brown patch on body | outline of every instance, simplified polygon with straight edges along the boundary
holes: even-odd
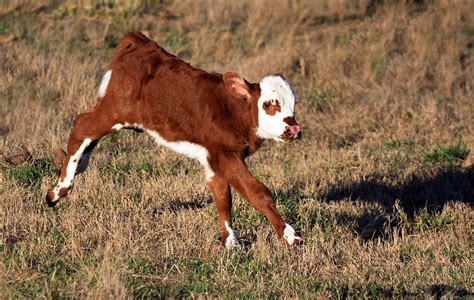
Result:
[[[263,110],[270,116],[274,116],[277,112],[281,112],[281,108],[280,104],[278,100],[275,100],[271,99],[273,100],[268,100],[263,103],[262,106]]]

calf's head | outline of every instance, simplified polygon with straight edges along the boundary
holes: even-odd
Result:
[[[267,76],[262,79],[259,84],[250,84],[237,73],[227,72],[223,78],[226,85],[229,90],[233,95],[246,100],[253,110],[257,112],[258,118],[257,134],[260,138],[281,141],[292,141],[301,137],[301,126],[296,122],[294,110],[295,102],[295,95],[289,83],[281,76]]]

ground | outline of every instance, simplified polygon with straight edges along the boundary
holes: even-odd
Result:
[[[474,26],[472,1],[238,1],[101,1],[15,1],[1,2],[0,8],[0,297],[92,297],[213,296],[304,297],[472,295],[474,289],[473,236],[474,168],[473,163],[474,133]],[[283,215],[304,237],[305,245],[289,250],[275,234],[270,224],[235,194],[233,213],[237,233],[245,247],[229,252],[220,245],[217,216],[199,163],[154,145],[149,137],[127,130],[103,139],[94,153],[88,170],[76,178],[74,191],[54,210],[45,205],[45,192],[55,181],[60,150],[65,147],[75,116],[92,108],[97,100],[97,89],[119,39],[127,32],[141,30],[171,52],[198,67],[215,72],[236,71],[255,83],[267,74],[282,73],[294,87],[298,99],[296,114],[303,131],[303,140],[290,144],[269,142],[247,161],[252,173],[270,188]]]

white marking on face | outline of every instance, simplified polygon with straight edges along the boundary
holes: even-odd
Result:
[[[98,96],[102,98],[103,97],[105,96],[110,79],[111,78],[112,70],[108,70],[103,76],[103,77],[98,90]]]
[[[297,239],[298,240],[301,241],[302,239],[301,237],[297,236],[295,231],[290,225],[286,224],[283,235],[284,239],[286,240],[289,245],[293,245]]]
[[[227,221],[224,221],[225,228],[229,235],[227,236],[225,244],[226,248],[230,249],[233,248],[240,247],[240,243],[239,243],[234,231],[229,225]]]
[[[73,180],[76,173],[79,162],[84,151],[91,143],[92,139],[86,138],[81,145],[74,155],[70,156],[66,170],[66,176],[58,182],[56,186],[54,187],[53,191],[55,195],[53,201],[59,200],[59,191],[64,188],[70,188]]]
[[[258,101],[258,120],[259,124],[257,130],[257,135],[262,138],[267,139],[273,139],[279,141],[283,141],[281,136],[285,131],[288,124],[283,121],[286,117],[294,117],[295,95],[291,87],[287,81],[280,76],[266,76],[260,81],[261,95]],[[278,100],[281,108],[280,112],[277,111],[273,116],[267,114],[263,107],[263,102],[273,100]]]
[[[157,144],[165,146],[169,148],[178,153],[183,154],[191,158],[198,160],[200,164],[204,167],[206,179],[208,182],[214,175],[214,173],[208,162],[209,153],[206,148],[200,145],[192,143],[186,141],[182,141],[170,142],[166,140],[156,131],[147,129],[142,126],[138,124],[133,124],[125,123],[124,125],[118,124],[114,125],[113,128],[120,128],[124,127],[140,129],[144,131],[148,134],[154,139]]]

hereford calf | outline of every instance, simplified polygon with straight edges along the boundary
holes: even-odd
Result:
[[[49,206],[53,206],[71,190],[75,174],[82,172],[87,166],[92,150],[101,138],[108,134],[126,128],[146,132],[159,144],[167,146],[177,152],[198,160],[204,168],[207,182],[212,193],[219,216],[222,242],[227,247],[238,246],[238,241],[232,227],[230,186],[237,190],[251,206],[268,218],[278,234],[290,245],[298,244],[301,240],[292,227],[285,222],[278,212],[267,187],[253,177],[246,167],[245,158],[256,151],[264,139],[272,139],[278,141],[291,141],[301,136],[300,126],[296,123],[294,114],[295,96],[288,82],[280,76],[266,76],[258,83],[249,83],[238,74],[231,72],[221,74],[211,73],[195,68],[167,52],[141,33],[129,33],[121,40],[108,70],[105,74],[99,88],[99,100],[94,109],[77,117],[68,142],[67,153],[56,184],[47,192],[46,199]]]

